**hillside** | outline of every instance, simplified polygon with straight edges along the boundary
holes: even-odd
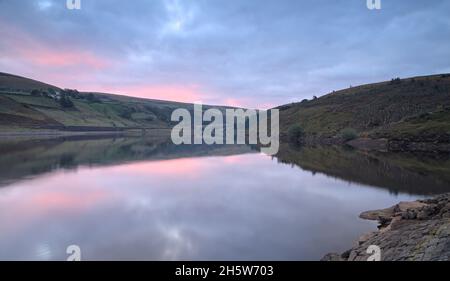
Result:
[[[103,130],[116,130],[137,128],[141,129],[152,128],[168,128],[170,124],[170,117],[173,110],[180,107],[192,110],[193,106],[189,104],[174,102],[136,98],[102,93],[90,93],[64,89],[37,81],[5,73],[0,73],[0,127],[3,131],[8,130],[55,129],[88,131]]]
[[[356,138],[373,139],[385,139],[397,150],[416,142],[445,143],[445,150],[449,150],[450,136],[450,74],[437,75],[400,79],[354,87],[330,93],[321,97],[287,105],[280,106],[280,129],[282,141],[292,141],[289,134],[293,127],[299,127],[302,133],[293,140],[303,142],[327,144],[342,143]],[[5,73],[0,73],[0,131],[64,130],[75,131],[108,131],[136,129],[170,128],[170,117],[173,110],[180,107],[193,110],[192,104],[137,98],[101,93],[79,92],[75,90],[64,89],[37,81]]]
[[[345,131],[350,131],[354,136],[343,137],[349,139],[359,137],[375,139],[384,138],[391,140],[406,139],[410,141],[427,141],[450,142],[450,74],[437,75],[400,79],[399,78],[384,82],[359,86],[337,91],[312,100],[308,100],[279,107],[280,111],[280,130],[284,139],[289,139],[288,133],[292,127],[300,127],[301,135],[306,139],[321,140],[342,138]]]
[[[26,92],[30,92],[35,89],[46,89],[51,88],[57,90],[59,88],[52,85],[19,76],[11,74],[0,72],[0,91],[9,91]]]

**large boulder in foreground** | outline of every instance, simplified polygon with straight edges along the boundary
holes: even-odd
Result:
[[[328,261],[366,261],[374,253],[367,250],[373,245],[379,247],[382,261],[446,261],[450,260],[450,194],[443,194],[431,199],[420,200],[413,202],[402,202],[396,205],[386,209],[365,212],[360,215],[361,218],[380,221],[379,231],[366,234],[360,237],[353,248],[341,254],[328,254],[321,260]]]

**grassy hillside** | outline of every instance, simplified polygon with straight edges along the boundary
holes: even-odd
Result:
[[[10,74],[0,73],[0,129],[5,130],[52,129],[65,129],[69,128],[79,130],[88,129],[92,130],[99,129],[144,128],[166,128],[170,126],[170,117],[173,110],[181,107],[192,110],[192,104],[135,98],[101,93],[80,93],[75,90],[66,90],[44,83]]]
[[[450,142],[450,74],[438,75],[399,79],[349,88],[331,93],[316,99],[280,106],[280,130],[282,138],[287,139],[288,133],[293,127],[299,127],[302,134],[313,139],[328,139],[360,137],[396,139],[405,139],[415,141]],[[181,107],[193,110],[191,104],[137,98],[100,93],[77,92],[76,90],[66,90],[37,81],[9,74],[0,73],[0,130],[38,130],[42,129],[73,130],[117,130],[139,128],[167,128],[171,126],[170,117],[173,110]]]
[[[301,102],[282,106],[280,108],[281,131],[283,136],[287,136],[288,132],[294,125],[303,129],[304,135],[325,138],[340,137],[344,129],[352,129],[357,136],[375,138],[384,137],[390,139],[402,137],[421,138],[426,135],[430,138],[446,139],[450,142],[450,74],[438,75],[400,79],[350,88],[334,92],[313,100],[305,100]]]
[[[417,115],[418,116],[408,117],[399,122],[395,122],[383,127],[376,129],[371,132],[371,137],[378,138],[405,139],[410,138],[421,141],[431,141],[450,142],[450,108],[441,109]]]
[[[34,80],[15,75],[11,74],[5,73],[0,72],[0,91],[24,92],[25,93],[35,89],[46,89],[51,88],[55,90],[59,88],[49,84],[48,84]]]

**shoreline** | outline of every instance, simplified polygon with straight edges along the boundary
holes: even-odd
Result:
[[[79,130],[81,131],[47,130],[38,130],[40,129],[32,130],[14,130],[0,131],[0,140],[22,138],[30,138],[28,139],[42,138],[72,137],[83,136],[89,137],[123,136],[144,136],[150,133],[166,134],[170,134],[169,129],[159,128],[149,128],[147,129],[139,130],[135,129],[123,130],[113,130],[109,131],[107,130],[97,131],[93,130],[85,131]]]
[[[360,218],[370,220],[375,220],[379,222],[379,230],[364,234],[357,240],[352,248],[340,254],[334,253],[329,253],[322,258],[322,261],[367,261],[372,253],[367,253],[370,246],[374,245],[379,247],[381,251],[381,261],[446,261],[450,260],[450,192],[427,199],[419,200],[411,202],[401,202],[389,208],[364,212],[360,214]]]
[[[310,136],[304,136],[304,139],[296,145],[303,146],[345,146],[364,151],[398,152],[416,152],[439,153],[450,153],[450,139],[442,138],[431,139],[423,138],[425,139],[403,138],[381,138],[359,137],[350,140],[346,140],[341,137],[332,137]],[[280,135],[280,140],[287,143],[292,143],[282,132]]]

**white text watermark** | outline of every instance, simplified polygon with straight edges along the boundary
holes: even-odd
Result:
[[[367,259],[367,261],[381,261],[381,250],[379,246],[375,245],[370,245],[366,251],[367,254],[371,254],[370,255]]]
[[[367,0],[366,4],[368,9],[371,10],[380,10],[381,8],[381,0]]]
[[[275,109],[264,111],[260,111],[249,109],[224,109],[210,108],[204,111],[202,104],[194,104],[193,117],[191,112],[184,108],[180,108],[173,111],[171,117],[171,122],[179,122],[172,129],[171,136],[172,142],[177,145],[186,144],[205,144],[209,145],[218,144],[240,144],[261,145],[261,151],[266,154],[270,155],[274,155],[278,152],[279,146],[279,110]],[[270,122],[270,131],[268,128]],[[245,141],[248,137],[248,142]]]
[[[66,254],[70,256],[67,257],[67,261],[81,261],[81,248],[77,245],[69,245],[66,250]]]
[[[67,9],[72,10],[80,10],[81,8],[81,0],[67,0],[66,3],[66,5]]]

